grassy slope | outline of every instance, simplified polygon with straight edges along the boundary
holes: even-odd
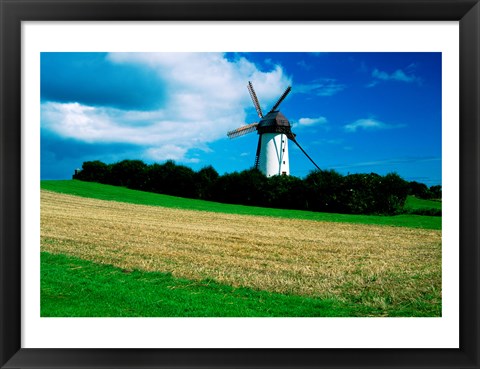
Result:
[[[211,202],[200,200],[188,199],[133,190],[120,187],[99,184],[95,183],[72,180],[56,180],[54,181],[41,181],[41,188],[48,190],[85,197],[147,205],[160,206],[166,207],[229,213],[235,214],[269,216],[323,221],[400,226],[430,229],[441,229],[441,217],[410,215],[387,216],[355,215],[323,213],[295,210],[288,210],[235,205]]]
[[[209,280],[197,282],[173,277],[169,274],[138,271],[127,271],[110,266],[97,264],[72,257],[42,253],[41,282],[41,316],[238,316],[441,316],[441,306],[437,294],[428,292],[418,299],[395,304],[388,300],[388,295],[374,296],[385,302],[381,310],[366,306],[362,303],[364,299],[372,299],[367,288],[354,297],[358,300],[349,302],[278,294],[246,288],[235,288]],[[75,181],[42,181],[42,188],[76,195],[134,203],[232,213],[291,217],[322,220],[374,223],[376,219],[400,218],[398,217],[363,217],[258,208],[212,203],[134,191],[122,188]],[[437,219],[437,217],[416,217],[408,216],[404,219],[425,218]],[[390,223],[398,225],[398,221]]]
[[[413,196],[408,196],[405,205],[406,208],[415,209],[442,209],[442,202],[440,201],[428,200],[417,198]]]
[[[365,316],[441,316],[441,307],[437,304],[432,303],[426,295],[422,301],[413,301],[403,306],[387,307],[381,311],[356,304],[348,304],[333,300],[325,300],[252,290],[248,288],[235,288],[207,280],[198,282],[175,278],[169,274],[124,270],[63,255],[57,255],[43,252],[41,256],[41,317],[174,317],[180,316],[213,317],[291,317],[300,316],[304,317]]]

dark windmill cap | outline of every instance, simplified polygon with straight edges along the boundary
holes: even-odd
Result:
[[[287,133],[290,129],[290,124],[288,120],[281,112],[277,111],[272,111],[267,114],[259,123],[258,128],[258,133]]]

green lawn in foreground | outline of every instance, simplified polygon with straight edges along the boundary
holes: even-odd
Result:
[[[43,252],[41,256],[41,317],[201,317],[283,317],[388,316],[441,316],[441,306],[429,303],[427,295],[423,301],[410,301],[404,306],[390,306],[383,310],[373,309],[359,303],[344,303],[332,299],[326,300],[259,291],[247,288],[236,288],[220,284],[210,280],[196,281],[174,278],[170,274],[138,271],[128,271],[106,265],[97,264],[77,258]]]
[[[76,180],[41,180],[41,188],[62,193],[105,200],[117,201],[137,204],[207,211],[246,215],[266,216],[324,221],[399,226],[429,229],[441,229],[441,217],[432,216],[410,215],[411,214],[392,216],[357,215],[324,213],[296,210],[288,210],[237,205],[219,203],[200,200],[176,197],[128,189],[126,188]]]
[[[81,316],[100,317],[149,317],[202,316],[206,317],[271,316],[349,316],[355,311],[343,308],[333,301],[325,301],[252,290],[245,288],[235,288],[208,280],[204,281],[194,281],[173,278],[171,274],[135,271],[126,271],[106,265],[102,265],[63,255],[57,255],[43,252],[41,256],[41,317],[77,317]]]

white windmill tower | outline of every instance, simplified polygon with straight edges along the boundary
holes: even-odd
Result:
[[[248,82],[248,89],[256,110],[261,120],[258,122],[243,126],[227,133],[228,138],[239,137],[254,131],[258,131],[259,137],[254,166],[264,174],[269,177],[275,175],[290,175],[288,148],[288,140],[294,142],[315,166],[320,169],[299,144],[296,139],[296,135],[292,133],[290,124],[287,118],[277,109],[282,101],[283,101],[291,90],[290,85],[284,92],[269,112],[264,116],[251,82]]]

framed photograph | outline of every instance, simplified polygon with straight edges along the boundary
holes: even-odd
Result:
[[[2,368],[95,367],[221,368],[406,367],[480,368],[479,240],[480,6],[476,0],[386,1],[201,1],[98,1],[26,2],[1,0],[1,154],[0,179],[1,249],[0,364]]]

